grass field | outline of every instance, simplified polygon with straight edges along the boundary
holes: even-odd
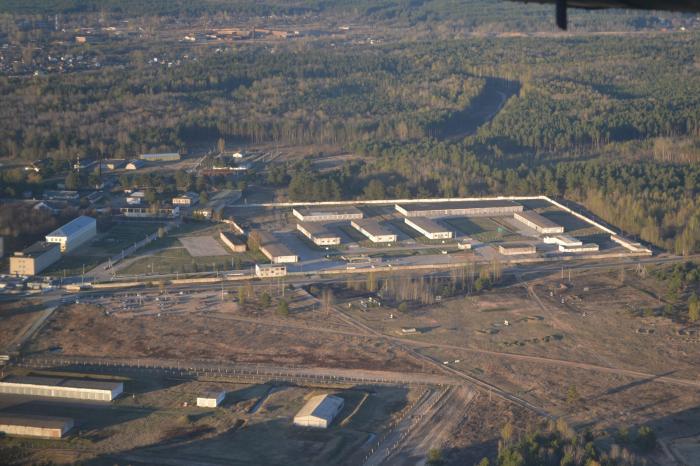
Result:
[[[257,262],[267,262],[266,258],[260,253],[246,252],[220,256],[206,256],[192,257],[183,246],[175,246],[154,253],[137,260],[119,271],[119,275],[135,275],[151,273],[179,273],[200,272],[220,270],[230,270],[236,268],[250,268]]]

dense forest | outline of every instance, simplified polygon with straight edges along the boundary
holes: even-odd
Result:
[[[47,13],[53,11],[84,18],[98,10],[101,16],[119,18],[125,5],[148,14],[202,17],[218,25],[230,14],[304,18],[354,18],[404,31],[386,42],[348,41],[322,37],[297,41],[187,45],[178,42],[164,43],[145,36],[84,45],[64,44],[61,50],[70,56],[84,55],[111,65],[93,71],[0,77],[0,160],[52,158],[58,162],[42,175],[10,169],[0,171],[2,194],[13,198],[57,171],[63,161],[97,156],[131,158],[144,151],[184,149],[223,138],[229,143],[326,144],[361,155],[364,159],[331,173],[317,174],[310,163],[274,166],[256,181],[284,189],[292,200],[423,195],[460,196],[479,194],[547,194],[576,201],[602,219],[661,248],[685,254],[700,250],[699,164],[700,147],[700,42],[696,31],[636,34],[551,36],[461,34],[473,18],[499,15],[516,30],[527,30],[529,21],[551,14],[549,9],[496,2],[422,1],[382,1],[196,2],[198,11],[188,10],[190,1],[132,3],[55,0],[51,2],[6,2],[2,24],[17,28],[17,12]],[[604,14],[575,13],[574,21],[588,18],[603,29],[608,18],[636,18],[636,13],[613,12]],[[51,37],[11,32],[7,37],[30,49],[32,39],[48,48]],[[646,23],[665,16],[642,15]],[[34,60],[32,50],[23,59]]]

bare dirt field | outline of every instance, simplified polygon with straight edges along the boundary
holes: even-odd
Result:
[[[290,317],[275,316],[274,302],[268,309],[250,301],[241,308],[229,295],[223,303],[215,291],[207,295],[164,298],[144,297],[120,298],[127,304],[105,301],[90,305],[80,304],[59,308],[32,344],[31,351],[43,352],[53,347],[61,347],[64,354],[71,355],[184,359],[189,358],[284,364],[303,364],[327,367],[423,371],[422,364],[387,342],[379,341],[360,335],[345,323],[312,307],[307,294],[289,295]]]
[[[37,301],[22,300],[17,302],[6,302],[0,303],[0,349],[5,349],[11,346],[13,342],[27,331],[44,310],[45,306],[41,303]]]

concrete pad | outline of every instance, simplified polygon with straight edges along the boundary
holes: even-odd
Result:
[[[229,255],[228,251],[215,239],[209,236],[195,236],[191,237],[186,237],[178,239],[187,250],[190,255],[194,257],[219,256]]]

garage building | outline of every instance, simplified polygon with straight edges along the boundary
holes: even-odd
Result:
[[[325,208],[310,207],[294,208],[293,211],[293,215],[301,221],[304,222],[324,222],[350,220],[359,219],[363,219],[363,212],[353,206],[339,206],[341,207]]]
[[[123,391],[123,382],[70,379],[47,377],[25,376],[11,376],[0,381],[0,393],[72,399],[104,401],[111,401],[120,395]]]
[[[97,233],[96,226],[96,219],[86,216],[81,216],[64,225],[46,236],[46,242],[59,243],[61,252],[67,252],[77,247],[95,237]]]
[[[580,246],[584,243],[582,241],[569,235],[561,234],[560,235],[546,236],[542,239],[545,244],[556,244],[560,246],[571,247],[575,247]]]
[[[439,217],[444,216],[463,217],[496,216],[511,215],[516,212],[520,212],[524,209],[522,205],[510,200],[503,200],[494,199],[490,200],[462,201],[440,202],[428,202],[401,204],[396,204],[395,209],[400,213],[406,217]]]
[[[395,242],[397,241],[397,235],[393,233],[383,226],[377,221],[369,219],[358,219],[351,222],[351,226],[367,237],[374,243]]]
[[[74,426],[74,421],[70,418],[53,417],[19,414],[0,414],[0,432],[6,435],[28,437],[55,439],[63,438]]]
[[[436,221],[429,218],[418,217],[404,218],[405,223],[425,236],[426,238],[434,240],[441,239],[450,239],[453,235],[452,231],[447,230]]]
[[[31,276],[39,273],[57,261],[61,258],[60,248],[59,244],[46,242],[37,242],[20,252],[15,252],[10,259],[10,274],[25,276]]]
[[[330,395],[319,395],[311,398],[294,417],[294,424],[299,426],[321,428],[328,428],[331,424],[333,420],[342,409],[345,401],[342,398]]]
[[[547,234],[564,233],[564,227],[557,224],[534,211],[529,210],[521,212],[514,213],[514,219],[524,224],[540,233]]]
[[[328,230],[324,225],[316,223],[297,223],[297,230],[310,240],[317,246],[333,246],[338,245],[342,242],[340,236]]]

